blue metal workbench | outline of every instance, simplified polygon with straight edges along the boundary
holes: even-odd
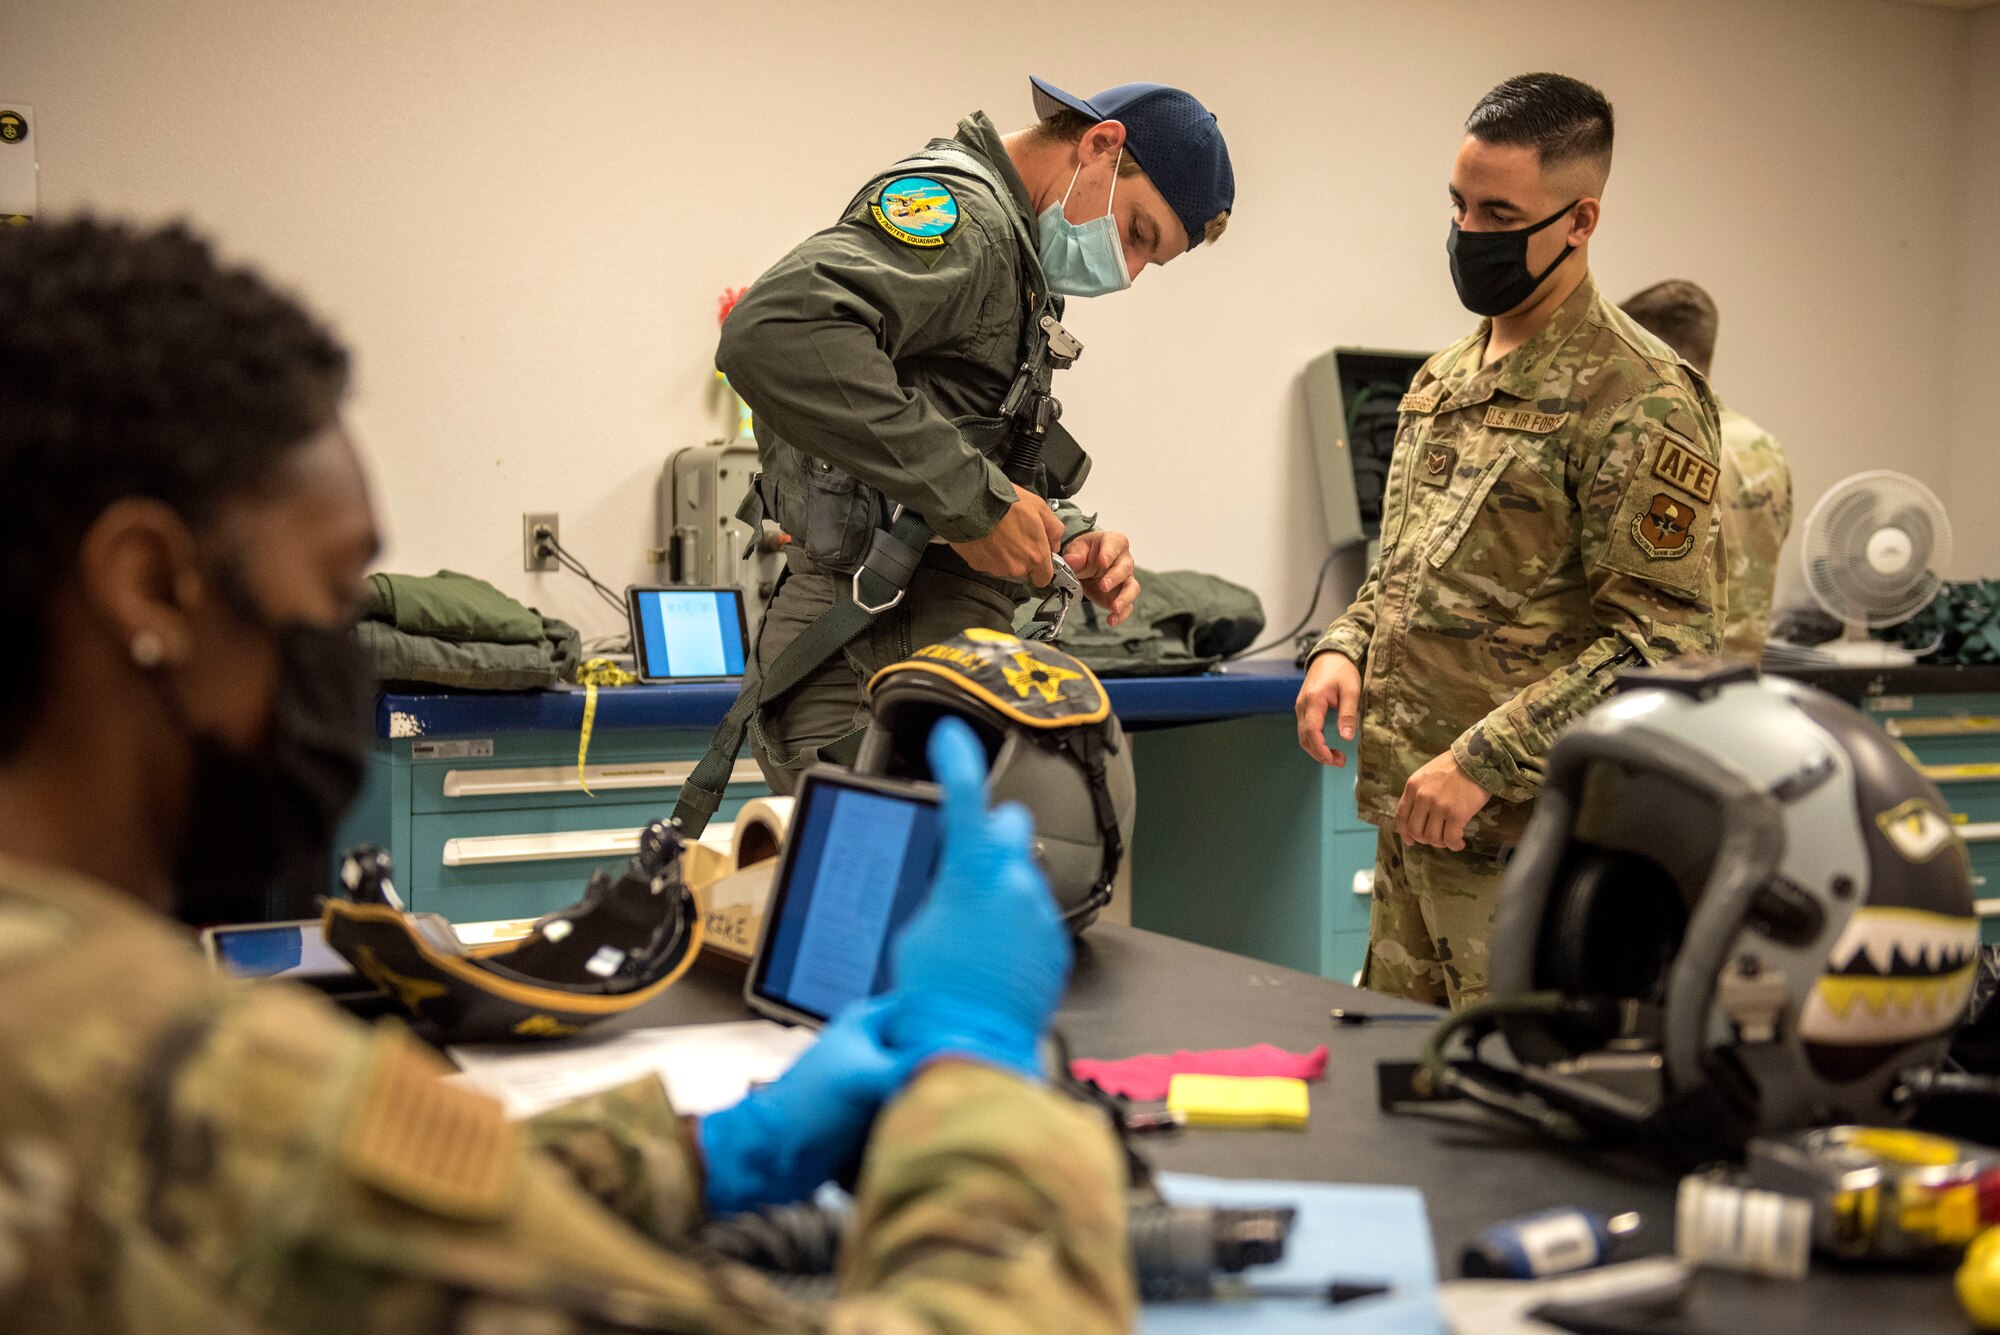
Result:
[[[369,841],[391,849],[413,907],[470,920],[533,916],[574,900],[591,871],[623,860],[638,828],[664,812],[736,694],[731,682],[600,689],[584,777],[577,774],[586,692],[575,688],[505,693],[395,692],[380,700],[370,782],[339,846]],[[1375,834],[1354,816],[1352,769],[1323,770],[1298,751],[1291,711],[1303,675],[1287,661],[1245,663],[1202,676],[1107,681],[1116,712],[1132,734],[1141,809],[1131,857],[1132,919],[1137,925],[1343,980],[1360,968],[1367,927],[1366,881],[1355,876],[1373,867]],[[740,762],[716,820],[725,821],[766,789],[748,757]]]
[[[1106,685],[1119,718],[1128,726],[1174,724],[1266,714],[1290,714],[1304,674],[1287,661],[1241,663],[1203,676],[1108,680]],[[383,739],[399,737],[458,737],[510,732],[579,730],[586,696],[582,688],[564,687],[546,691],[397,693],[384,696],[377,709],[377,736]],[[595,728],[608,731],[636,728],[713,729],[736,697],[735,684],[723,682],[634,686],[600,691]]]

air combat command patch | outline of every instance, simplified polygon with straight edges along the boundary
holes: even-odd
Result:
[[[916,247],[933,248],[942,246],[959,221],[958,205],[950,190],[934,179],[920,176],[905,176],[889,182],[870,205],[871,214],[880,227],[897,241]]]

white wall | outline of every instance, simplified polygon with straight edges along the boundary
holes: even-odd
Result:
[[[751,279],[796,239],[831,218],[865,176],[981,106],[1006,129],[1027,121],[1030,70],[1082,91],[1138,77],[1187,85],[1217,110],[1236,157],[1240,207],[1222,244],[1148,276],[1133,293],[1073,308],[1088,354],[1063,382],[1068,421],[1099,459],[1087,501],[1130,532],[1145,564],[1212,568],[1256,587],[1277,626],[1297,618],[1324,548],[1297,374],[1305,361],[1334,343],[1434,349],[1467,328],[1444,269],[1445,179],[1463,116],[1486,87],[1523,69],[1558,68],[1602,85],[1621,113],[1619,150],[1596,262],[1614,297],[1668,275],[1698,278],[1722,304],[1719,389],[1789,443],[1803,501],[1846,472],[1891,460],[1942,487],[1951,475],[1952,239],[1960,226],[1955,108],[1970,18],[1875,0],[1607,0],[1583,7],[1554,0],[1240,3],[1158,0],[1122,15],[1040,0],[1009,8],[650,0],[349,0],[342,4],[28,0],[0,30],[0,95],[37,106],[43,206],[192,216],[226,244],[308,292],[359,351],[355,418],[371,456],[399,570],[466,569],[601,634],[616,623],[573,579],[520,571],[519,513],[559,510],[567,541],[612,584],[648,575],[656,473],[669,450],[720,434],[727,417],[709,379],[716,293]]]
[[[2000,228],[2000,7],[1973,16],[1966,45],[1960,166],[1963,188],[1956,329],[1957,352],[1950,388],[1953,410],[1950,494],[1945,498],[1954,518],[1956,564],[1963,575],[2000,578],[2000,462],[2000,407],[1994,393],[2000,386],[2000,253],[1995,240]]]

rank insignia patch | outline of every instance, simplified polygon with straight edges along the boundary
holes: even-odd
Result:
[[[936,180],[927,177],[909,176],[889,182],[870,206],[871,215],[881,228],[893,238],[907,245],[925,248],[940,247],[959,222],[958,205],[950,190]]]
[[[1654,495],[1648,510],[1633,521],[1632,530],[1635,542],[1652,559],[1674,559],[1685,556],[1694,546],[1695,507],[1661,492]]]
[[[1421,447],[1419,474],[1420,480],[1429,485],[1441,487],[1447,485],[1453,473],[1456,460],[1456,450],[1448,445],[1427,444]]]

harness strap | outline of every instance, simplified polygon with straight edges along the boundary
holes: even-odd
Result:
[[[760,671],[752,655],[738,697],[717,728],[709,748],[681,789],[672,819],[687,839],[699,836],[720,805],[752,716],[790,691],[852,641],[880,615],[899,605],[933,530],[915,511],[901,510],[888,530],[878,530],[868,555],[856,570],[847,593],[788,644],[766,671]]]
[[[1108,784],[1105,754],[1112,747],[1099,728],[1072,730],[1061,738],[1061,744],[1083,769],[1088,777],[1095,817],[1099,828],[1103,850],[1100,872],[1086,905],[1072,911],[1071,916],[1101,908],[1112,901],[1112,887],[1123,852],[1122,839]]]

